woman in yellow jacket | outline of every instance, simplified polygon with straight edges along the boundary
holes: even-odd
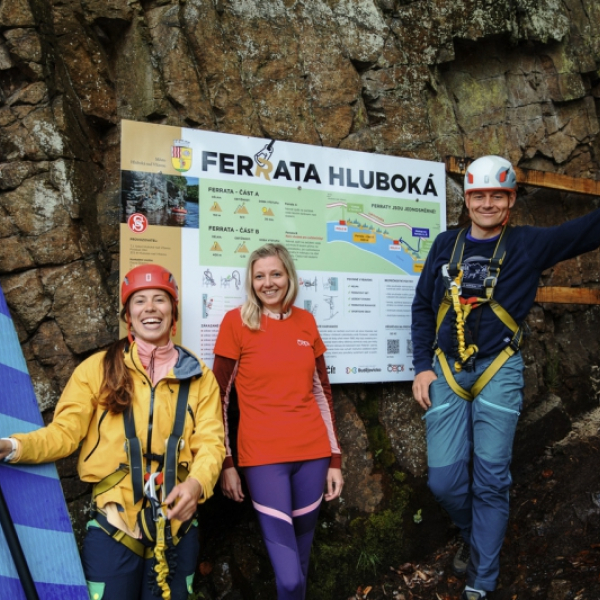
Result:
[[[124,278],[121,289],[123,308],[121,316],[127,323],[128,336],[116,342],[106,351],[96,353],[76,368],[58,403],[52,424],[28,434],[17,434],[0,440],[0,459],[23,463],[50,462],[69,455],[81,445],[78,467],[81,480],[94,483],[94,506],[82,552],[83,565],[92,600],[148,600],[158,597],[185,600],[190,592],[199,550],[195,516],[198,504],[212,495],[225,454],[219,389],[212,372],[190,352],[172,343],[178,316],[178,287],[171,273],[158,265],[141,265],[131,270]]]

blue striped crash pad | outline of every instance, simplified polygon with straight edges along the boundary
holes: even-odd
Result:
[[[90,600],[71,523],[59,478],[54,463],[39,465],[9,465],[0,462],[0,484],[37,590],[40,600]],[[32,384],[14,325],[3,294],[0,288],[0,437],[6,437],[12,433],[25,433],[42,427],[43,423]],[[3,533],[0,527],[0,599],[22,600],[26,598]]]

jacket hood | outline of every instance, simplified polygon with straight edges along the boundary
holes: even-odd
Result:
[[[176,345],[176,347],[179,353],[179,357],[173,371],[175,377],[180,380],[202,376],[202,369],[199,361],[196,356],[186,349],[186,348]]]
[[[183,380],[202,376],[202,369],[199,359],[191,352],[182,346],[174,345],[178,352],[178,359],[172,371],[167,377],[173,377],[179,380]],[[126,344],[125,349],[125,360],[131,367],[136,368],[136,364],[140,361],[135,341],[132,345]]]

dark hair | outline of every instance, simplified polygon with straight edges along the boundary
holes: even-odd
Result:
[[[103,360],[103,378],[100,390],[99,399],[99,403],[111,413],[116,414],[121,414],[127,410],[132,404],[134,389],[133,379],[126,366],[124,360],[124,355],[129,342],[128,338],[125,337],[112,344],[107,350]]]

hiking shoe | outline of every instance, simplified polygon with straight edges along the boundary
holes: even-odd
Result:
[[[488,597],[484,594],[483,596],[480,592],[472,590],[469,591],[465,590],[461,596],[461,600],[482,600],[487,598]]]
[[[462,540],[459,545],[458,550],[453,560],[452,564],[454,572],[460,575],[466,573],[469,562],[470,556],[470,545]],[[476,596],[473,599],[469,598],[466,600],[478,600]]]

